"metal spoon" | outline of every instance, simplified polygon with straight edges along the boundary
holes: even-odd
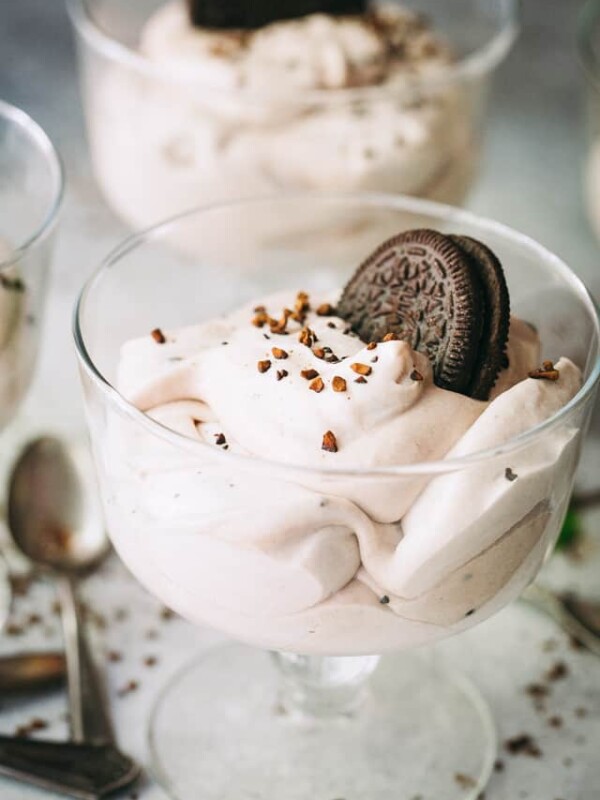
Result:
[[[571,593],[559,594],[537,583],[529,586],[522,595],[522,599],[533,607],[551,617],[560,627],[594,654],[600,657],[600,603],[579,598]]]
[[[0,657],[0,696],[13,698],[15,694],[28,694],[36,692],[42,692],[59,686],[64,683],[66,668],[64,656],[60,653],[50,652],[33,652],[10,656]]]
[[[69,451],[55,438],[45,437],[34,441],[26,447],[13,469],[9,483],[8,520],[10,530],[17,547],[37,565],[49,569],[56,578],[61,608],[67,664],[72,740],[77,744],[102,746],[114,744],[114,736],[107,708],[106,698],[85,636],[76,590],[77,579],[96,568],[108,552],[108,543],[97,498],[97,492],[88,454],[84,449]],[[138,775],[138,767],[112,747],[108,747],[119,755],[118,763],[124,779],[130,782]]]

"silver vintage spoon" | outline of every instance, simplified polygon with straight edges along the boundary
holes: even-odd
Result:
[[[99,678],[86,638],[76,593],[78,579],[98,566],[108,552],[108,543],[97,501],[92,468],[86,450],[69,452],[56,438],[45,437],[34,441],[26,447],[14,467],[9,483],[8,516],[9,527],[16,545],[33,563],[50,571],[56,578],[60,600],[66,653],[72,741],[76,744],[98,746],[99,750],[114,752],[120,757],[112,759],[121,773],[117,785],[123,786],[133,781],[138,773],[137,765],[116,750],[103,685]],[[86,797],[103,797],[99,787],[97,795],[86,793]],[[112,776],[111,784],[113,788],[116,778]]]

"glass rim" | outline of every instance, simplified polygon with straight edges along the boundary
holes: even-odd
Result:
[[[249,198],[198,207],[173,216],[162,222],[130,235],[109,253],[87,279],[75,304],[72,329],[78,359],[88,375],[107,398],[109,404],[114,405],[134,422],[178,447],[195,453],[210,452],[211,456],[254,468],[258,466],[301,474],[317,474],[343,478],[404,477],[450,472],[481,463],[515,451],[558,426],[563,419],[583,405],[594,390],[600,378],[600,309],[583,282],[561,259],[529,236],[498,222],[455,207],[412,197],[379,193],[313,193],[299,192]],[[157,421],[128,401],[102,373],[96,365],[87,348],[83,331],[82,319],[87,301],[105,272],[152,236],[159,237],[177,224],[197,215],[260,204],[287,201],[333,202],[374,207],[439,217],[449,223],[477,227],[484,233],[488,231],[536,253],[567,281],[573,291],[587,305],[594,320],[599,353],[586,379],[575,396],[556,413],[539,424],[498,446],[481,450],[459,457],[366,469],[353,467],[308,466],[255,456],[221,451],[206,443],[177,432]]]
[[[41,152],[51,169],[53,186],[52,195],[46,212],[42,220],[28,237],[11,251],[8,257],[4,260],[0,259],[0,272],[18,263],[31,248],[50,234],[56,222],[65,195],[65,171],[61,157],[49,136],[41,126],[27,113],[21,109],[0,99],[0,115],[14,125],[25,131],[33,144]]]
[[[112,61],[119,62],[144,75],[151,76],[163,82],[180,86],[200,86],[207,91],[251,101],[279,102],[290,105],[289,94],[272,94],[243,88],[226,90],[210,84],[202,84],[195,80],[188,81],[172,75],[165,75],[163,71],[140,53],[116,39],[98,26],[92,19],[88,11],[89,0],[66,0],[67,12],[75,29],[81,38],[96,51],[101,52]],[[482,46],[450,65],[443,75],[431,76],[416,76],[410,86],[403,90],[398,90],[398,95],[411,94],[424,89],[431,90],[454,84],[462,80],[490,72],[504,60],[518,36],[520,31],[520,0],[498,0],[501,5],[502,21],[497,31]],[[317,103],[324,105],[335,101],[342,102],[376,99],[390,92],[383,85],[340,89],[296,90],[292,104]]]

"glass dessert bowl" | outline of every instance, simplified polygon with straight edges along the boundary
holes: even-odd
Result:
[[[150,742],[156,774],[173,797],[230,797],[242,785],[251,796],[387,797],[401,788],[404,796],[475,798],[487,781],[494,757],[493,725],[477,691],[412,650],[477,624],[515,598],[534,577],[560,532],[599,374],[598,314],[581,283],[560,260],[532,241],[500,225],[430,202],[381,195],[333,196],[300,195],[235,203],[188,213],[129,240],[111,254],[83,290],[76,313],[75,332],[90,427],[109,531],[122,559],[149,590],[192,622],[211,625],[255,647],[278,651],[274,659],[251,647],[233,646],[212,650],[168,685],[153,714]],[[432,228],[434,245],[413,240],[400,284],[433,301],[429,318],[414,317],[438,338],[448,335],[432,312],[449,296],[445,282],[422,283],[418,271],[438,268],[427,247],[443,244],[442,259],[464,257],[470,236],[486,243],[504,265],[512,312],[507,351],[501,345],[501,372],[488,402],[435,384],[430,360],[396,333],[362,341],[336,313],[349,303],[360,318],[354,327],[371,326],[381,291],[338,294],[382,235]],[[500,282],[481,307],[484,318],[502,296],[508,330],[508,298]],[[186,255],[171,248],[172,238],[188,238],[191,227],[197,247]],[[373,219],[373,242],[354,223]],[[483,340],[499,326],[486,323],[477,335]],[[453,781],[454,774],[470,775],[467,787]],[[447,233],[460,233],[460,246],[448,243]],[[303,236],[296,236],[296,219],[303,219]],[[388,287],[384,249],[381,277]],[[350,285],[361,290],[362,270]]]
[[[28,387],[33,374],[55,230],[63,195],[63,175],[59,157],[45,133],[29,116],[19,109],[0,101],[0,239],[0,430],[12,419]]]
[[[82,90],[92,162],[99,185],[113,210],[135,227],[144,227],[199,205],[282,191],[381,191],[407,194],[459,205],[463,201],[477,173],[491,76],[512,45],[517,29],[516,0],[421,0],[405,4],[387,3],[377,17],[338,18],[324,14],[266,25],[254,32],[192,28],[184,0],[138,0],[124,4],[118,0],[69,0],[69,9],[77,34]]]
[[[23,111],[0,100],[0,433],[13,419],[30,384],[34,371],[54,237],[63,197],[63,174],[59,156],[43,130]],[[10,589],[7,564],[0,562],[0,626],[4,625],[10,609]]]

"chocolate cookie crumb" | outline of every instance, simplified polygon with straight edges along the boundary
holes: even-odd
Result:
[[[317,393],[322,392],[325,387],[323,381],[321,377],[316,377],[309,385],[309,389]]]
[[[390,599],[388,595],[384,595],[380,598],[379,602],[383,605],[386,605],[390,603]]]
[[[345,392],[347,388],[347,384],[345,379],[340,376],[335,376],[332,380],[332,387],[335,392]]]
[[[463,789],[468,789],[476,786],[476,782],[471,776],[464,773],[455,773],[454,779],[458,786]]]
[[[528,377],[534,379],[541,379],[553,381],[557,381],[560,375],[558,371],[554,366],[552,361],[544,361],[542,367],[531,371],[528,373]]]
[[[138,690],[139,686],[139,682],[135,680],[130,680],[120,689],[119,689],[117,693],[118,697],[124,697]]]
[[[156,328],[151,331],[151,335],[154,341],[158,344],[162,344],[166,343],[166,338],[160,328]]]
[[[283,360],[288,358],[288,353],[284,350],[280,348],[276,347],[273,347],[271,352],[274,357],[275,358],[279,360]]]
[[[542,752],[532,736],[528,734],[521,734],[506,740],[504,744],[506,750],[512,755],[525,755],[536,758],[541,757]]]
[[[319,373],[314,369],[307,369],[301,371],[301,377],[307,380],[312,380],[318,377]]]
[[[271,361],[267,359],[259,361],[258,360],[257,367],[259,373],[265,373],[270,369],[271,365]]]
[[[280,369],[282,370],[277,370],[276,377],[277,375],[277,381],[281,380],[289,375],[288,371],[284,369]]]
[[[567,665],[564,661],[558,661],[545,673],[545,678],[547,681],[554,682],[566,678],[569,674],[569,669]]]
[[[424,380],[423,376],[418,370],[414,369],[413,370],[410,375],[411,380],[418,382],[422,382]]]
[[[505,478],[510,482],[517,480],[518,476],[509,466],[505,470]]]
[[[322,445],[322,449],[328,452],[336,453],[338,450],[337,441],[335,436],[332,431],[327,431],[323,436]]]
[[[328,303],[323,303],[317,307],[316,312],[317,316],[330,316],[334,314],[334,309],[332,305]]]
[[[369,376],[372,372],[372,367],[361,363],[351,363],[351,369],[356,373],[362,376]]]

